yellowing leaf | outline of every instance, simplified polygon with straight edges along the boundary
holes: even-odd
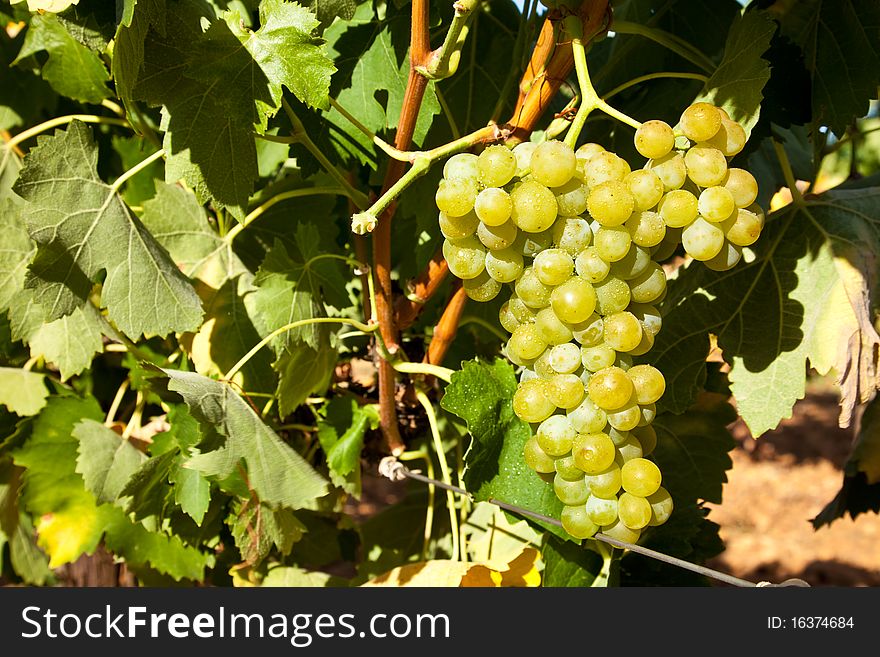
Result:
[[[93,502],[68,507],[61,511],[42,516],[37,522],[38,544],[50,555],[49,568],[55,568],[76,560],[84,553],[91,554],[96,547],[104,531],[105,519],[101,510]]]
[[[480,502],[473,509],[461,531],[467,539],[467,549],[471,560],[497,570],[504,570],[528,548],[540,545],[543,536],[524,520],[511,522],[505,512],[498,507],[487,502]]]

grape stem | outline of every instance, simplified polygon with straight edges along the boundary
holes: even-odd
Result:
[[[425,518],[425,525],[421,558],[423,560],[427,559],[433,527],[434,505],[436,487],[433,483],[427,483],[428,489],[428,497]],[[434,477],[433,463],[425,447],[419,450],[403,452],[397,457],[400,461],[407,461],[419,459],[423,459],[426,464],[426,469],[428,473],[427,478],[433,481]]]
[[[798,189],[796,181],[789,159],[782,143],[775,138],[772,141],[775,152],[784,176],[785,181],[790,190],[792,197],[792,203],[796,206],[801,207],[805,207],[805,202],[800,190]]]
[[[416,67],[416,71],[430,80],[444,79],[454,74],[457,70],[460,59],[461,51],[468,33],[467,23],[480,3],[480,0],[457,0],[453,5],[455,12],[442,45],[430,53],[425,64]]]
[[[607,101],[610,98],[633,86],[649,81],[657,79],[687,79],[699,81],[704,83],[708,81],[708,76],[699,73],[679,72],[672,72],[662,71],[639,76],[619,85],[604,95],[603,99]]]
[[[437,377],[449,383],[454,370],[449,369],[435,364],[425,363],[407,362],[401,362],[393,363],[394,369],[399,372],[410,374],[418,374]]]

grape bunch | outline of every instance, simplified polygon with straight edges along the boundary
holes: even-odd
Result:
[[[488,147],[479,155],[459,154],[448,159],[436,195],[445,259],[471,299],[486,302],[496,297],[507,283],[512,295],[501,307],[498,320],[511,335],[503,351],[512,363],[521,367],[520,381],[512,401],[515,414],[535,429],[522,454],[527,466],[551,482],[564,507],[560,521],[571,536],[583,539],[600,532],[626,542],[636,542],[644,528],[665,523],[674,505],[662,482],[661,471],[649,457],[658,439],[651,425],[666,384],[662,372],[648,364],[634,364],[633,358],[649,353],[662,322],[656,306],[666,294],[666,275],[661,265],[681,244],[689,256],[718,271],[733,267],[762,231],[764,214],[756,204],[757,183],[749,172],[727,166],[727,160],[744,148],[746,132],[720,108],[697,102],[684,111],[677,131],[662,121],[647,121],[635,133],[635,147],[649,162],[634,172],[624,159],[594,143],[583,144],[575,151],[563,142],[521,143],[511,150],[501,144]]]

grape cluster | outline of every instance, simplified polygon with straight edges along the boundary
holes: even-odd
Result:
[[[467,295],[478,301],[492,300],[508,283],[513,293],[500,309],[499,321],[510,334],[504,354],[522,370],[512,406],[516,415],[537,429],[524,448],[526,465],[553,482],[555,493],[564,504],[561,520],[567,532],[577,538],[588,538],[598,532],[634,543],[645,527],[664,523],[672,513],[673,499],[663,487],[660,469],[648,458],[658,439],[651,425],[666,384],[662,373],[651,365],[632,362],[649,351],[662,324],[656,305],[666,294],[666,274],[660,265],[681,243],[689,255],[716,270],[731,269],[740,259],[743,247],[755,242],[763,226],[763,212],[755,204],[758,184],[748,171],[727,167],[727,159],[743,149],[746,132],[721,109],[698,102],[683,112],[677,133],[662,121],[646,121],[635,133],[635,147],[649,162],[634,172],[624,159],[596,144],[585,144],[575,151],[560,141],[488,147],[479,156],[461,153],[448,159],[436,195],[444,254],[451,272],[462,280]]]

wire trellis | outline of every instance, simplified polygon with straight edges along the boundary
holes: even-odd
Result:
[[[737,587],[810,587],[808,583],[801,579],[795,578],[788,579],[778,584],[763,581],[756,583],[641,546],[621,541],[598,532],[593,538],[614,547],[627,550]],[[379,465],[379,473],[392,481],[401,481],[409,479],[454,492],[472,499],[471,495],[465,489],[436,480],[409,469],[393,456],[384,458]],[[491,497],[486,501],[511,513],[532,518],[557,526],[563,526],[559,520]]]

